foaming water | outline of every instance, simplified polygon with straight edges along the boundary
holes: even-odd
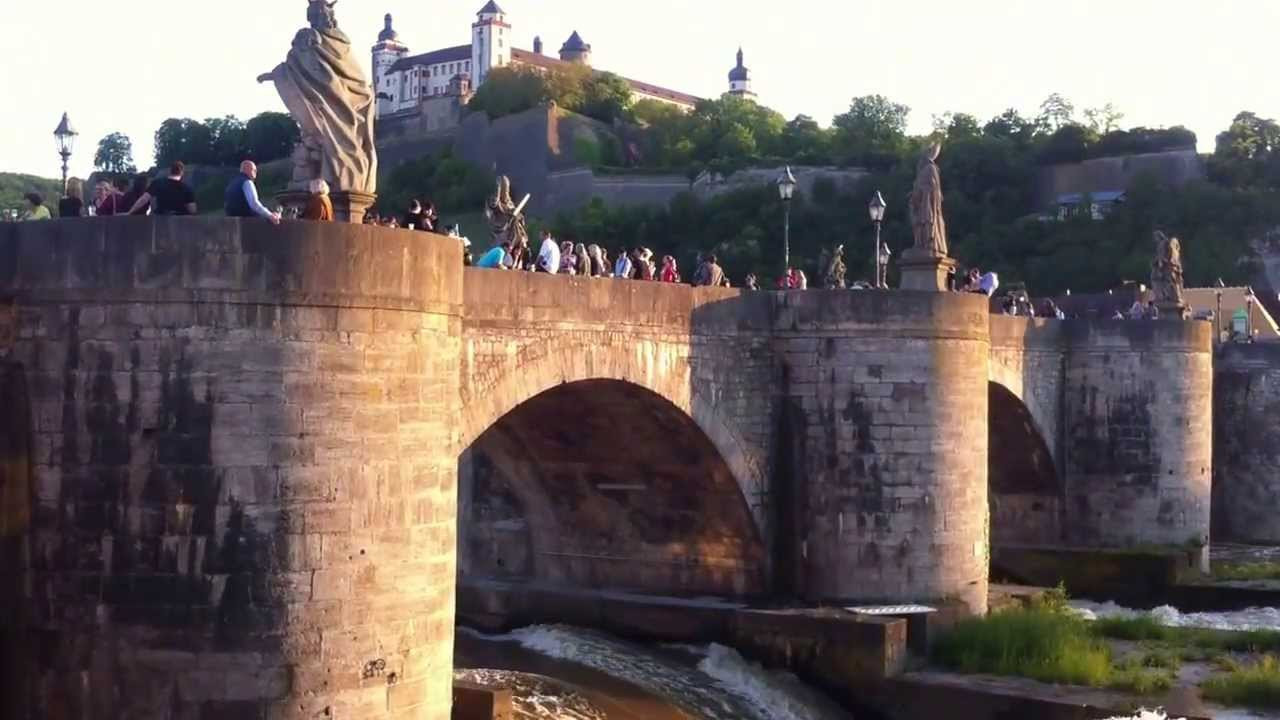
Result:
[[[463,629],[459,633],[483,643],[513,644],[544,657],[579,665],[592,671],[630,684],[661,700],[669,710],[666,716],[694,720],[850,720],[850,715],[788,673],[767,671],[741,657],[735,650],[718,645],[652,647],[628,642],[599,632],[560,625],[543,625],[520,629],[505,635],[488,636]],[[612,715],[556,714],[571,686],[562,683],[558,689],[545,683],[541,687],[513,688],[516,695],[530,695],[523,703],[532,708],[524,717],[572,720],[612,719]],[[580,714],[600,709],[599,704],[591,705],[589,692],[578,692],[578,697],[587,702]],[[574,674],[577,683],[593,683],[592,676]],[[496,676],[493,681],[501,684],[505,679]]]
[[[573,687],[539,675],[514,671],[482,669],[455,670],[454,678],[486,686],[507,688],[512,691],[514,711],[517,720],[608,720],[607,713]]]
[[[1280,608],[1270,607],[1256,607],[1237,611],[1184,613],[1171,606],[1161,606],[1148,611],[1125,608],[1113,602],[1099,603],[1084,601],[1071,601],[1070,607],[1086,619],[1113,617],[1130,618],[1148,616],[1164,625],[1178,627],[1196,627],[1226,630],[1280,630]]]

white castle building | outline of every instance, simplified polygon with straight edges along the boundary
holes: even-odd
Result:
[[[473,88],[482,85],[492,69],[503,67],[527,67],[545,71],[573,64],[590,66],[591,48],[575,30],[561,48],[557,59],[543,54],[543,43],[539,37],[534,38],[532,51],[519,49],[514,46],[515,39],[509,17],[493,0],[489,0],[477,14],[477,21],[472,24],[470,43],[411,56],[408,46],[400,42],[390,14],[385,15],[385,26],[372,49],[372,73],[378,100],[378,117],[415,110],[431,98],[469,96]],[[650,99],[692,110],[700,98],[640,81],[624,78],[631,85],[634,100]],[[730,94],[753,98],[749,71],[743,65],[743,54],[739,48],[736,67],[730,72]]]

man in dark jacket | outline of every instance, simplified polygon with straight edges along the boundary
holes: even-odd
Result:
[[[267,208],[261,203],[254,180],[258,177],[256,163],[247,160],[241,163],[239,174],[233,178],[226,188],[224,199],[224,209],[227,216],[246,218],[258,216],[268,220],[274,224],[279,224],[281,217]]]

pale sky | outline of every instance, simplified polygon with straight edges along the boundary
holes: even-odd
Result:
[[[1032,116],[1048,93],[1061,92],[1080,109],[1112,102],[1125,113],[1124,127],[1186,125],[1199,134],[1201,150],[1211,150],[1214,136],[1243,108],[1267,117],[1280,117],[1280,93],[1276,81],[1280,0],[641,0],[500,0],[523,49],[540,33],[550,54],[576,29],[593,48],[593,66],[700,96],[717,96],[727,89],[727,76],[740,43],[761,101],[790,117],[804,112],[825,125],[857,95],[879,93],[912,107],[911,131],[927,132],[934,114],[961,110],[985,119],[1013,106]],[[166,117],[251,116],[263,110],[284,110],[271,85],[257,86],[254,78],[282,61],[294,32],[305,24],[306,0],[128,0],[105,4],[98,0],[0,0],[0,169],[56,177],[59,163],[51,133],[65,109],[81,134],[71,173],[88,174],[98,139],[115,130],[131,136],[139,166],[150,165],[153,132]],[[482,0],[339,0],[337,15],[368,70],[370,51],[387,11],[413,53],[465,43]]]

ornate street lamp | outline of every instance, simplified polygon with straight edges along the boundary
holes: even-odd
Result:
[[[868,209],[870,217],[875,227],[875,242],[873,259],[875,264],[875,274],[874,287],[881,290],[886,286],[885,267],[888,261],[887,254],[882,252],[881,235],[881,227],[885,212],[886,204],[880,192],[878,190],[869,203]]]
[[[789,218],[791,202],[797,183],[788,165],[777,180],[777,184],[780,197],[784,205],[784,235],[783,258],[784,263],[783,274],[784,288],[787,281],[790,269],[789,254]]]
[[[75,140],[78,134],[71,126],[67,113],[63,113],[60,123],[54,132],[59,154],[62,159],[62,167],[63,195],[66,195],[69,167],[69,159],[73,151]]]

